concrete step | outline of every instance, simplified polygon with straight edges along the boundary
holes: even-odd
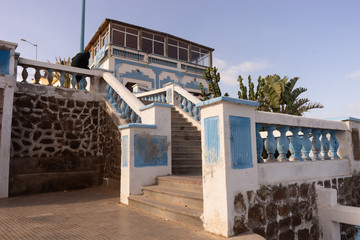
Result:
[[[172,136],[201,136],[201,132],[199,131],[187,130],[175,131],[176,130],[172,131]]]
[[[186,127],[192,127],[193,125],[189,122],[181,121],[177,121],[179,122],[172,121],[171,124],[172,127],[177,127],[181,126]]]
[[[171,204],[153,199],[145,197],[141,195],[142,196],[129,196],[129,206],[132,207],[137,208],[148,213],[176,222],[187,225],[194,228],[199,229],[203,229],[203,224],[200,218],[202,214],[202,210],[181,206],[182,205]]]
[[[195,208],[201,211],[202,211],[203,207],[203,197],[201,192],[191,192],[170,188],[161,187],[156,185],[154,186],[147,186],[143,187],[144,194],[144,198],[145,197],[158,200],[167,202],[167,203],[179,205],[184,207],[188,207]]]
[[[185,136],[172,136],[172,139],[173,141],[176,140],[174,141],[179,140],[201,140],[201,136],[189,136],[183,135]]]
[[[182,165],[189,165],[200,166],[200,168],[202,164],[202,160],[201,158],[195,159],[191,158],[187,159],[183,159],[179,158],[181,159],[173,159],[172,162],[172,166],[174,167]]]
[[[85,188],[102,184],[102,176],[99,171],[83,171],[81,172],[64,172],[44,173],[22,174],[16,174],[10,182],[9,191],[10,196],[39,193],[61,191],[68,190]]]
[[[197,146],[187,145],[172,145],[172,152],[201,152],[201,145]]]
[[[171,126],[171,130],[174,131],[183,131],[181,130],[190,131],[198,131],[196,127],[190,126]]]
[[[202,157],[202,153],[200,152],[188,152],[182,151],[184,152],[172,152],[172,158],[175,159],[190,159],[188,160],[197,159],[201,159]]]
[[[157,177],[156,182],[157,180],[157,184],[161,187],[173,189],[186,189],[186,191],[193,192],[198,192],[202,193],[202,176],[200,175],[191,175],[185,176],[187,175],[183,176],[169,176]]]
[[[196,146],[201,148],[201,140],[181,140],[173,139],[172,142],[173,145],[189,146]]]

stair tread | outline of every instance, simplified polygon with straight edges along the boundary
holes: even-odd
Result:
[[[177,196],[181,197],[194,199],[203,200],[203,197],[202,192],[188,191],[181,190],[177,189],[164,187],[158,185],[155,185],[151,186],[144,186],[143,189],[144,190],[156,192],[158,192],[170,195]]]
[[[189,207],[185,207],[181,205],[173,204],[149,198],[142,195],[130,195],[128,198],[133,201],[140,202],[157,208],[163,210],[175,213],[189,216],[199,218],[202,214],[202,210],[200,209]]]

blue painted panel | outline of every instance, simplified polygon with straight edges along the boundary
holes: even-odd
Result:
[[[167,136],[157,136],[145,135],[135,134],[134,137],[134,167],[147,167],[166,166],[168,165],[167,150],[168,146],[167,141]]]
[[[144,73],[133,70],[134,71],[124,73],[120,75],[120,82],[124,82],[122,80],[122,78],[126,77],[127,78],[135,79],[145,81],[151,82],[152,84],[152,88],[154,88],[154,79],[150,78],[149,76],[144,74]]]
[[[219,138],[219,117],[218,116],[214,117],[204,118],[205,140],[205,151],[206,153],[205,158],[207,163],[218,164],[220,163],[220,155],[219,151],[220,147]]]
[[[233,116],[229,116],[230,128],[230,133],[231,153],[232,165],[231,163],[232,168],[236,169],[253,168],[252,157],[251,134],[250,118],[244,117]]]
[[[128,135],[122,137],[122,167],[128,167],[128,153],[129,149],[128,148]]]
[[[9,71],[10,57],[10,50],[6,50],[0,49],[0,74],[9,75]]]

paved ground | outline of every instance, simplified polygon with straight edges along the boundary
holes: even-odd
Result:
[[[4,199],[0,199],[0,239],[115,239],[130,239],[134,240],[139,239],[183,239],[225,239],[202,231],[191,229],[179,224],[163,220],[140,212],[119,204],[119,192],[101,187],[72,191],[42,194]]]

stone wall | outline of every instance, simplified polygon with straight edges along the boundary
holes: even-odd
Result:
[[[360,175],[355,175],[352,177],[329,179],[322,181],[262,186],[258,190],[242,192],[236,195],[234,201],[235,219],[234,230],[235,234],[240,234],[249,231],[256,233],[268,239],[290,240],[295,239],[303,240],[312,239],[319,239],[321,232],[318,219],[316,200],[316,193],[315,186],[316,184],[330,188],[331,187],[338,190],[338,203],[350,206],[360,206]],[[342,239],[354,239],[356,231],[353,226],[341,224],[341,233]]]
[[[87,187],[87,184],[74,184],[75,181],[85,181],[92,185],[101,184],[103,176],[117,179],[118,182],[120,178],[120,163],[121,149],[119,131],[104,109],[104,103],[101,96],[88,92],[22,83],[18,83],[18,90],[14,96],[14,102],[12,128],[10,172],[10,193],[14,195],[33,192],[43,192],[55,190],[62,188],[72,188]],[[39,174],[38,190],[26,185],[26,179],[32,174]],[[58,172],[58,179],[69,182],[58,183],[62,186],[57,186],[56,179],[49,181]]]

